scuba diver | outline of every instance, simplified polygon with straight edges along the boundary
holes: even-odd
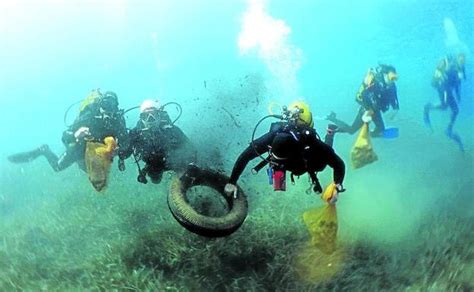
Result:
[[[178,103],[171,102],[161,106],[157,101],[149,100],[144,100],[140,107],[140,116],[136,126],[129,133],[130,142],[128,147],[119,150],[119,169],[123,171],[125,169],[124,160],[132,155],[138,167],[139,174],[137,178],[138,182],[146,184],[148,181],[146,177],[147,175],[153,183],[157,184],[161,182],[162,176],[164,171],[172,170],[176,172],[181,172],[186,170],[188,165],[195,161],[195,151],[189,140],[179,127],[174,125],[181,115],[181,108]],[[168,114],[164,109],[168,104],[176,104],[180,110],[178,117],[172,122]],[[141,168],[139,162],[141,160],[145,162],[145,167]]]
[[[397,90],[395,82],[398,78],[396,70],[393,66],[380,64],[377,68],[370,68],[356,95],[356,101],[360,106],[357,114],[351,126],[336,118],[336,113],[332,112],[325,118],[338,126],[337,132],[353,134],[359,130],[365,121],[373,121],[375,125],[375,129],[371,132],[371,136],[376,137],[384,136],[386,130],[382,114],[388,111],[391,106],[392,110],[389,119],[393,119],[399,110],[399,103],[397,95]]]
[[[128,135],[123,115],[123,111],[119,109],[118,99],[116,93],[108,91],[103,94],[98,89],[92,91],[90,95],[82,102],[79,115],[68,129],[63,132],[62,141],[66,147],[66,151],[59,157],[45,144],[31,151],[14,154],[8,157],[8,160],[13,163],[23,163],[32,161],[41,156],[44,156],[55,171],[61,171],[67,168],[75,162],[77,162],[79,167],[86,172],[84,160],[86,146],[86,142],[90,141],[102,143],[105,137],[114,137],[118,142],[119,147],[124,147],[128,142]]]
[[[275,191],[286,191],[286,171],[291,172],[291,180],[294,184],[294,177],[307,173],[311,179],[313,192],[319,193],[323,191],[317,177],[317,172],[322,171],[328,164],[333,170],[333,177],[336,190],[330,202],[335,203],[338,193],[344,191],[342,185],[345,173],[345,165],[342,159],[331,149],[334,136],[334,126],[329,125],[326,137],[326,143],[321,141],[313,126],[312,114],[308,105],[300,100],[292,104],[287,108],[283,107],[283,115],[269,115],[261,119],[257,124],[253,132],[251,144],[240,154],[233,168],[229,181],[225,186],[225,192],[229,195],[237,196],[237,188],[236,183],[249,161],[257,157],[263,158],[261,162],[251,170],[255,173],[268,164],[269,166],[267,173]],[[270,131],[254,141],[254,135],[259,124],[265,119],[270,117],[275,117],[284,121],[272,123]],[[261,155],[268,153],[266,159]]]
[[[440,103],[435,105],[431,103],[427,103],[424,107],[424,122],[432,131],[430,113],[431,110],[440,110],[444,111],[449,107],[451,111],[450,121],[445,132],[448,137],[456,142],[462,152],[464,151],[464,147],[459,135],[453,131],[453,127],[459,112],[458,104],[461,100],[460,89],[461,80],[465,80],[465,58],[464,54],[460,54],[456,57],[448,56],[440,60],[432,78],[432,85],[438,92]]]

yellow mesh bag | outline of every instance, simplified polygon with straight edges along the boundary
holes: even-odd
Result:
[[[89,179],[95,189],[99,192],[105,189],[111,165],[113,158],[114,151],[118,145],[113,137],[107,137],[104,139],[104,143],[91,142],[87,142],[86,146],[85,157],[86,170],[88,174]]]
[[[332,204],[326,204],[325,206],[316,208],[306,211],[303,215],[303,219],[306,225],[311,236],[311,245],[316,247],[324,253],[329,254],[333,253],[336,249],[336,243],[338,226],[337,217],[336,206]]]
[[[378,158],[376,154],[373,149],[369,134],[368,123],[364,123],[352,148],[351,153],[351,160],[353,168],[356,169],[360,168],[377,160]]]

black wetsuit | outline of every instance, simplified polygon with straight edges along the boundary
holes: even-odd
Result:
[[[42,155],[45,156],[52,168],[56,171],[61,171],[67,168],[75,162],[77,162],[80,168],[85,171],[84,157],[86,146],[86,140],[82,139],[77,141],[74,134],[80,127],[88,127],[91,135],[87,137],[87,141],[91,141],[103,143],[104,138],[111,136],[118,140],[118,147],[127,147],[128,139],[128,135],[124,118],[121,111],[117,107],[112,111],[107,114],[101,109],[101,105],[97,101],[88,105],[84,108],[71,126],[67,130],[63,132],[62,141],[66,147],[66,151],[59,157],[51,151],[48,145],[43,145],[38,148],[31,151],[15,154],[8,157],[11,162],[18,163],[22,163],[31,161]]]
[[[374,82],[369,87],[364,83],[362,83],[356,97],[356,101],[361,105],[351,126],[335,117],[330,116],[327,118],[338,126],[338,132],[353,134],[359,130],[363,124],[362,117],[366,111],[373,111],[372,120],[375,125],[375,129],[371,132],[371,136],[377,137],[382,135],[385,129],[384,119],[383,121],[382,113],[386,112],[391,107],[395,110],[399,110],[399,103],[397,93],[397,89],[395,83],[387,84],[384,79],[384,74],[380,71],[374,72]]]
[[[66,146],[66,151],[58,158],[50,150],[43,153],[52,167],[57,171],[60,171],[70,166],[77,161],[82,170],[85,170],[83,162],[86,144],[86,140],[76,141],[74,134],[80,127],[88,127],[91,137],[87,138],[87,141],[91,141],[103,143],[104,138],[111,136],[115,138],[118,142],[119,147],[126,147],[128,143],[128,135],[126,127],[125,120],[120,111],[108,115],[101,113],[97,104],[91,104],[83,110],[73,124],[67,130],[63,132],[62,139],[63,144]]]
[[[159,118],[160,122],[158,126],[150,128],[146,128],[142,121],[138,121],[136,127],[130,131],[130,143],[128,149],[127,147],[118,152],[122,160],[134,154],[137,161],[141,160],[145,162],[145,166],[141,171],[140,175],[148,175],[151,179],[153,183],[160,183],[163,172],[168,170],[179,171],[185,170],[189,163],[195,162],[195,151],[190,141],[179,127],[172,124],[168,114],[164,111],[159,111]]]
[[[290,131],[294,131],[293,135],[299,139],[298,145],[297,149],[292,149],[292,153],[288,154],[288,159],[284,160],[283,165],[284,170],[288,171],[297,176],[301,175],[307,172],[310,176],[325,169],[329,165],[333,170],[334,182],[337,184],[342,184],[345,173],[345,165],[343,161],[334,151],[330,146],[318,139],[313,128],[306,128],[290,129],[286,128],[281,124],[274,124],[269,132],[254,141],[253,146],[249,145],[239,156],[233,168],[229,183],[236,184],[239,178],[249,161],[259,156],[268,152],[276,136],[283,132]]]

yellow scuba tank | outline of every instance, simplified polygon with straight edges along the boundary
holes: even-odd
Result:
[[[369,70],[367,74],[364,79],[364,83],[366,87],[368,87],[372,86],[374,81],[375,75],[372,71],[373,70]]]
[[[80,113],[89,105],[93,103],[102,95],[100,91],[100,89],[93,89],[89,94],[82,102],[80,106],[79,113]]]

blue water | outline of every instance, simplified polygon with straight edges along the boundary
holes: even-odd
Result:
[[[339,201],[340,233],[342,238],[371,238],[376,244],[409,241],[414,226],[440,209],[439,202],[463,187],[473,194],[474,106],[474,0],[414,0],[312,1],[308,0],[294,1],[273,0],[261,1],[177,0],[173,1],[131,0],[72,1],[60,0],[7,0],[0,3],[0,67],[1,199],[4,203],[4,216],[10,222],[21,222],[20,210],[24,203],[32,216],[42,212],[31,207],[43,201],[54,201],[58,192],[94,197],[85,177],[75,166],[63,173],[53,173],[44,159],[22,166],[8,164],[6,156],[17,151],[29,150],[46,142],[58,154],[64,150],[61,139],[64,111],[73,103],[86,97],[91,89],[114,90],[118,95],[121,108],[129,108],[148,98],[179,102],[183,107],[183,115],[178,124],[197,146],[203,157],[216,159],[227,173],[231,171],[234,161],[249,141],[255,123],[266,114],[270,102],[285,104],[300,98],[309,103],[316,118],[315,128],[323,134],[327,123],[319,119],[334,110],[343,120],[352,121],[356,111],[355,94],[368,68],[383,62],[394,65],[399,75],[398,88],[400,111],[395,120],[387,122],[387,126],[399,128],[399,138],[373,142],[380,161],[358,171],[350,170],[349,152],[356,136],[336,136],[335,149],[347,163],[346,193]],[[431,76],[440,57],[457,52],[465,52],[467,78],[462,85],[462,101],[455,129],[464,141],[464,154],[443,134],[449,118],[448,112],[432,114],[433,134],[424,127],[422,117],[424,103],[437,101],[437,93],[431,86]],[[152,186],[136,186],[134,165],[130,162],[124,177],[113,170],[109,193],[112,198],[123,191],[153,194]],[[270,191],[264,172],[252,177],[247,169],[240,182],[249,193]],[[267,199],[250,194],[251,213],[268,207]],[[296,217],[315,202],[307,197],[300,200],[291,216]],[[295,193],[307,187],[300,185],[277,203],[289,207]],[[464,203],[463,215],[472,216],[473,196]],[[127,117],[128,127],[134,126],[138,112],[131,112]],[[325,185],[332,179],[328,169],[322,176]],[[74,106],[66,119],[72,121],[78,109]],[[1,224],[3,230],[12,230],[14,223]],[[224,109],[232,113],[238,123],[237,127]],[[258,130],[263,133],[269,124]],[[170,216],[163,208],[163,216]],[[176,224],[171,219],[165,224]]]

